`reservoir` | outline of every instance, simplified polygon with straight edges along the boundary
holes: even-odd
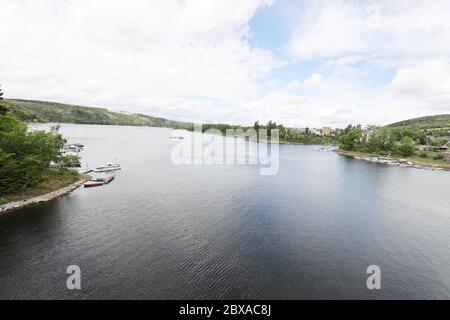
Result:
[[[171,140],[172,129],[160,128],[61,124],[60,132],[72,142],[81,142],[87,146],[81,153],[83,166],[93,167],[116,159],[122,167],[111,184],[96,188],[80,189],[62,198],[0,216],[0,299],[388,299],[450,299],[450,172],[391,167],[369,163],[341,156],[333,152],[316,152],[315,146],[295,145],[279,145],[279,173],[271,176],[262,176],[258,165],[175,165],[170,154],[178,141]],[[68,290],[66,268],[75,264],[81,268],[81,290]],[[366,268],[375,264],[381,269],[381,290],[368,290]]]

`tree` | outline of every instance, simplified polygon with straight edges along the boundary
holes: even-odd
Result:
[[[0,116],[4,115],[5,113],[9,111],[9,108],[5,105],[3,101],[0,101]]]
[[[51,161],[57,161],[60,155],[60,150],[66,142],[58,132],[58,127],[55,127],[49,132],[40,131],[28,132],[26,124],[18,119],[8,111],[6,113],[0,116],[0,194],[9,194],[25,188],[35,186],[43,180],[43,176],[45,169],[49,167]]]
[[[420,134],[419,139],[419,143],[422,145],[427,145],[428,143],[428,138],[425,132],[422,131]]]
[[[260,127],[259,121],[257,121],[254,123],[254,128],[256,132],[257,130],[257,133]]]
[[[401,144],[398,149],[403,156],[410,156],[414,154],[415,152],[415,145],[413,141],[410,137],[404,137]]]
[[[355,127],[351,126],[350,126],[346,128],[346,132],[341,138],[340,145],[339,145],[341,149],[348,151],[353,151],[357,149],[360,146],[363,133],[363,132],[360,126]]]
[[[281,124],[277,127],[279,131],[279,139],[284,140],[286,139],[287,133],[287,129]]]
[[[271,130],[276,129],[277,129],[277,124],[271,120],[267,123],[267,131],[268,129],[267,136],[270,137],[271,137]]]
[[[386,128],[377,128],[373,129],[373,133],[374,132],[370,139],[368,141],[366,145],[367,147],[367,151],[371,152],[388,151],[393,151],[395,148],[395,142],[392,136],[391,131],[390,129]]]

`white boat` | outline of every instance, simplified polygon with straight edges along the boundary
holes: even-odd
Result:
[[[97,172],[105,172],[109,171],[120,170],[121,168],[119,164],[114,162],[109,162],[104,165],[101,165],[97,167],[92,171]]]
[[[68,150],[63,150],[61,153],[61,155],[70,156],[78,156],[79,154],[77,152]]]

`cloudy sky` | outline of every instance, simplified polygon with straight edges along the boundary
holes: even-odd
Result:
[[[179,120],[249,124],[257,120],[263,121],[274,120],[289,126],[344,126],[349,123],[384,124],[411,117],[450,112],[450,1],[446,0],[358,0],[176,0],[132,0],[0,0],[0,82],[7,98],[22,98],[48,100],[143,113]]]

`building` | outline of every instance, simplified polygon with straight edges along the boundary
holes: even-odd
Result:
[[[371,128],[373,127],[368,127],[363,130],[363,135],[361,139],[363,141],[367,143],[368,142],[374,137],[375,133],[375,129]]]
[[[329,127],[323,127],[322,130],[322,135],[325,136],[330,136],[332,132],[332,129]]]
[[[321,133],[320,129],[312,128],[309,129],[310,134],[317,135],[321,135]]]

